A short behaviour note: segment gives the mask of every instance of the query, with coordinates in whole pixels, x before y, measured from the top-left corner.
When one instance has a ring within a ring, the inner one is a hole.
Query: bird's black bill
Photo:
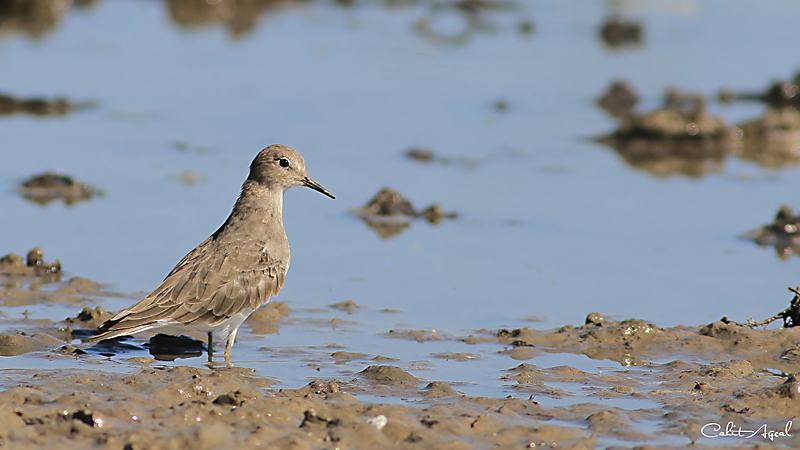
[[[332,194],[318,183],[309,177],[305,177],[303,180],[303,185],[310,188],[315,190],[333,199],[335,199],[334,195]]]

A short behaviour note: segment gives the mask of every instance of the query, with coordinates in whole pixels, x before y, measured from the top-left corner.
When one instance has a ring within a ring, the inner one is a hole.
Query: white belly
[[[221,340],[227,340],[228,336],[240,327],[245,320],[251,315],[254,309],[247,307],[242,311],[234,315],[225,321],[221,323],[214,325],[198,322],[190,324],[183,324],[178,322],[165,320],[160,320],[153,323],[149,330],[170,335],[179,335],[192,331],[208,333],[209,332],[215,333],[216,337]]]

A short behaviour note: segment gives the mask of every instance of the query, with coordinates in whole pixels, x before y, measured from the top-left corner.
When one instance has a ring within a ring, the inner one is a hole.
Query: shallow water
[[[48,260],[59,258],[67,272],[107,284],[132,298],[103,297],[99,302],[108,311],[119,311],[156,286],[175,263],[224,222],[255,152],[270,143],[282,142],[303,152],[310,174],[338,197],[334,202],[308,190],[294,189],[286,194],[284,221],[292,248],[292,267],[279,298],[295,310],[278,335],[256,336],[243,329],[233,352],[233,362],[278,380],[278,387],[295,387],[315,377],[343,377],[361,370],[369,361],[334,362],[329,355],[338,349],[399,359],[398,364],[423,379],[448,381],[467,395],[503,397],[513,392],[500,379],[501,372],[521,362],[500,354],[498,343],[467,344],[452,340],[418,342],[387,337],[388,330],[434,330],[442,336],[466,336],[480,329],[519,328],[549,329],[582,322],[592,310],[613,318],[636,317],[664,326],[705,324],[725,315],[739,321],[767,318],[787,305],[786,287],[795,285],[798,259],[779,260],[773,251],[736,237],[769,221],[781,203],[793,204],[800,185],[797,165],[771,169],[729,155],[718,169],[697,178],[680,175],[658,177],[632,166],[590,138],[614,130],[615,122],[592,103],[614,78],[627,78],[641,95],[640,111],[656,107],[668,86],[703,93],[710,97],[709,109],[730,124],[760,116],[766,109],[757,103],[720,104],[712,98],[723,86],[758,92],[773,80],[792,77],[799,64],[788,50],[800,37],[795,21],[800,8],[796,2],[516,2],[481,14],[483,28],[458,39],[436,39],[418,29],[427,18],[437,32],[456,34],[464,27],[465,15],[444,7],[437,16],[429,2],[360,2],[349,8],[322,1],[279,6],[258,16],[252,28],[236,36],[219,21],[177,23],[165,2],[105,1],[70,9],[40,37],[9,31],[0,36],[0,90],[18,96],[65,96],[74,101],[97,101],[99,106],[60,117],[0,116],[2,231],[0,253],[22,253],[39,244]],[[393,187],[421,207],[437,202],[460,217],[435,227],[419,220],[391,239],[382,239],[348,211],[361,206],[383,186]],[[44,170],[61,170],[103,190],[106,195],[68,207],[59,202],[40,207],[23,199],[13,190],[24,178]],[[645,24],[644,43],[616,50],[604,46],[596,34],[603,19],[615,11]],[[21,316],[61,321],[97,300],[78,305],[43,304],[4,308],[0,328],[22,330]],[[76,363],[25,355],[0,359],[0,368],[80,367],[124,370],[125,364]],[[561,353],[534,356],[538,367],[567,365],[594,373],[617,363]],[[414,146],[432,149],[453,162],[422,164],[402,156]],[[352,299],[363,308],[350,315],[326,305]],[[476,358],[458,362],[435,354],[469,353]],[[182,184],[177,177],[189,171],[198,182]],[[178,361],[203,368],[205,357]],[[518,31],[523,21],[534,23],[530,35]],[[493,108],[497,99],[509,103],[506,111]]]

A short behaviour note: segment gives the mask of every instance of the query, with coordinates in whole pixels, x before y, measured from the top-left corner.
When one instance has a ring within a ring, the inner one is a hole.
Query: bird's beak
[[[322,186],[314,180],[307,176],[302,180],[303,185],[310,188],[315,190],[333,199],[335,199],[334,195],[332,194]]]

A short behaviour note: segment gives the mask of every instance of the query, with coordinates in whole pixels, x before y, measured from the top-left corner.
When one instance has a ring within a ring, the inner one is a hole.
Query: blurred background
[[[298,309],[314,309],[349,299],[372,312],[388,309],[401,312],[360,318],[367,329],[382,333],[396,326],[459,333],[482,328],[525,326],[542,329],[581,323],[592,310],[613,318],[637,317],[664,326],[703,324],[727,315],[735,320],[764,319],[784,308],[791,296],[786,288],[800,283],[791,241],[763,247],[738,237],[771,222],[782,203],[799,209],[800,124],[795,107],[799,3],[787,0],[747,1],[332,0],[9,0],[0,4],[0,183],[0,254],[42,246],[46,260],[59,259],[67,276],[80,275],[136,297],[153,289],[181,257],[212,233],[227,218],[253,156],[268,143],[284,143],[304,154],[309,174],[337,196],[335,202],[304,188],[286,193],[285,224],[292,248],[292,267],[279,299]],[[387,228],[368,223],[358,211],[385,186],[394,189],[420,210],[433,203],[456,216],[430,222],[420,218]],[[48,171],[70,176],[73,183],[85,183],[88,194],[65,200],[28,198],[20,188],[31,177]],[[6,318],[30,314],[58,321],[75,311],[41,304],[5,310]],[[110,299],[101,306],[116,312],[131,303],[132,299]]]

